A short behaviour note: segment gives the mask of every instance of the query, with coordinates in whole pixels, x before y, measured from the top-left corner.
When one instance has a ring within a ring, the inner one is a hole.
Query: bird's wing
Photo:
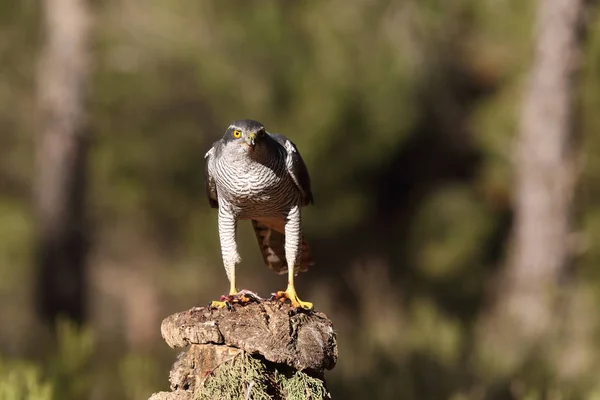
[[[269,133],[270,136],[286,149],[288,157],[286,163],[288,171],[298,188],[302,194],[303,206],[314,203],[314,199],[312,194],[310,177],[306,166],[295,144],[282,134],[273,134]]]
[[[252,220],[252,224],[261,252],[264,261],[267,266],[277,274],[284,274],[288,272],[288,267],[285,252],[285,220],[282,218],[258,218]],[[311,250],[303,235],[302,235],[300,249],[300,259],[299,263],[295,268],[295,273],[307,271],[310,266],[314,264]]]
[[[217,191],[215,181],[210,171],[209,165],[212,158],[215,157],[216,149],[218,142],[215,142],[209,151],[205,155],[205,187],[210,207],[214,208],[218,208],[218,202]]]

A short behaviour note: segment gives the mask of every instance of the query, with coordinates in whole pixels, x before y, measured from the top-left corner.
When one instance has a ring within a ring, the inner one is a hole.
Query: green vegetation
[[[53,400],[53,388],[50,382],[42,381],[41,375],[39,367],[30,363],[18,362],[0,362],[0,398],[8,400]]]

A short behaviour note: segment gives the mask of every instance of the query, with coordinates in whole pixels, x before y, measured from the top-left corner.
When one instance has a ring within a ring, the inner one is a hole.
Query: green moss
[[[328,393],[323,381],[300,371],[290,372],[288,368],[273,364],[247,354],[243,353],[218,367],[206,380],[198,395],[198,400],[212,400],[216,399],[231,400],[245,399],[260,400],[283,399],[289,400],[302,399],[327,399]]]
[[[290,377],[283,374],[277,373],[277,380],[282,390],[283,398],[290,399],[321,399],[328,398],[328,392],[321,380],[310,376],[300,371],[296,371]]]

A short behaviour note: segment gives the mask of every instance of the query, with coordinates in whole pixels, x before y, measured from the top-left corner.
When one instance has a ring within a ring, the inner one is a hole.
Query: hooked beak
[[[256,134],[254,133],[248,133],[245,138],[245,142],[251,147],[253,148],[255,146],[256,142]]]

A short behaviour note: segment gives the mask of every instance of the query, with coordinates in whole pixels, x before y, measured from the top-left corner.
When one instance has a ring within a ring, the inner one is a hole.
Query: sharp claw
[[[213,301],[209,304],[209,308],[222,308],[227,307],[228,311],[229,310],[233,309],[229,301],[224,300],[223,302],[223,298],[221,298],[222,301]]]
[[[221,308],[226,307],[230,310],[232,310],[235,303],[244,304],[252,302],[260,302],[264,300],[259,296],[255,293],[249,290],[244,289],[234,294],[224,295],[220,296],[220,301],[214,301],[210,303],[209,308]]]
[[[280,300],[282,303],[289,299],[291,306],[297,309],[312,310],[313,308],[313,304],[309,302],[305,302],[300,300],[295,293],[296,292],[289,293],[286,291],[279,291],[276,293],[272,294],[271,300]]]

